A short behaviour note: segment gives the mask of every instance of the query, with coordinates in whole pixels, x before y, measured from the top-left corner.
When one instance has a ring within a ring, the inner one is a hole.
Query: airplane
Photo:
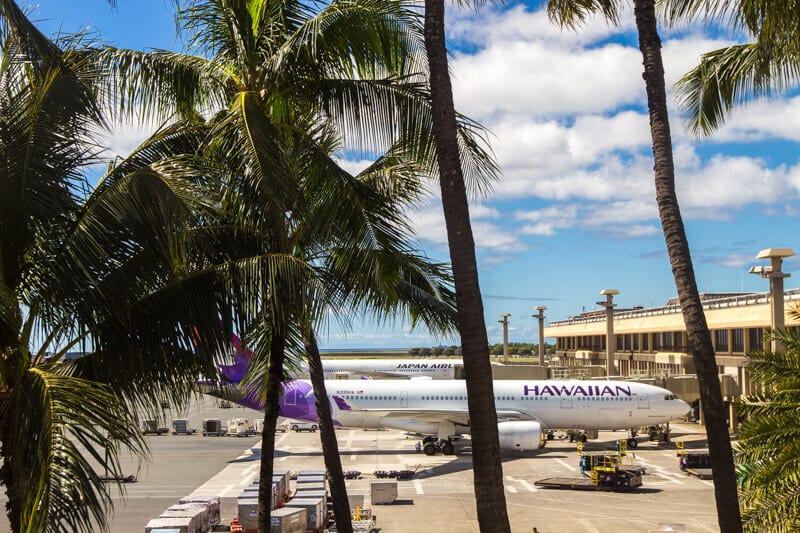
[[[438,380],[456,378],[456,369],[462,365],[461,359],[440,360],[432,359],[363,359],[322,359],[323,371],[326,379],[347,379],[360,377],[364,379],[383,378],[433,379]],[[244,347],[238,336],[233,335],[233,344],[235,351],[233,365],[222,365],[220,369],[223,375],[233,381],[243,376],[252,352]],[[307,363],[303,362],[293,378],[305,378],[309,376]]]
[[[663,424],[685,415],[691,407],[668,390],[648,384],[624,381],[582,380],[496,380],[494,390],[501,449],[522,451],[540,448],[544,444],[543,434],[557,429],[598,430],[636,430],[641,427]],[[426,435],[422,442],[425,454],[432,455],[439,451],[448,456],[456,451],[453,442],[470,432],[465,380],[436,381],[383,380],[327,380],[326,385],[335,426],[345,428],[394,429]],[[297,420],[317,422],[312,384],[304,379],[283,383],[284,392],[280,401],[280,416]],[[259,400],[246,396],[242,399],[249,408],[264,409]],[[636,448],[638,442],[632,436],[627,443],[629,448]]]

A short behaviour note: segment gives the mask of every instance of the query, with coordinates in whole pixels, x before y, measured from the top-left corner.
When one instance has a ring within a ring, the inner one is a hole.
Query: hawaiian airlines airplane
[[[542,447],[542,433],[558,429],[599,430],[635,430],[641,427],[667,423],[686,414],[690,406],[669,391],[652,385],[625,381],[576,380],[564,381],[532,381],[496,380],[494,388],[501,448],[509,450],[529,450]],[[326,384],[335,426],[349,428],[389,428],[430,435],[423,440],[425,453],[432,455],[441,450],[445,455],[454,453],[453,441],[470,432],[465,381],[353,380],[330,380]],[[292,381],[285,384],[280,406],[280,416],[296,420],[317,421],[313,390],[309,381]],[[628,442],[630,448],[636,448],[636,440],[632,438]]]

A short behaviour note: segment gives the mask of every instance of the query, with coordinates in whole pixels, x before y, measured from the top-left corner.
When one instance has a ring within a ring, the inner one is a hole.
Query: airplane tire
[[[433,436],[428,435],[430,436],[425,436],[422,441],[423,445],[427,444],[428,443],[435,443],[435,439],[436,440]]]
[[[436,453],[436,447],[434,443],[433,442],[429,442],[424,445],[423,449],[425,454],[429,456],[434,456]]]
[[[631,438],[627,440],[627,448],[632,449],[636,449],[638,446],[638,440],[634,438]]]
[[[454,454],[454,447],[452,443],[450,442],[445,442],[442,446],[442,451],[444,455],[450,455]]]

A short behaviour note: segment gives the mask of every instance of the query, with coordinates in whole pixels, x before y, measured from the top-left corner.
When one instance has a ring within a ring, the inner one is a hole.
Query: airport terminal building
[[[662,307],[648,308],[613,309],[613,357],[616,374],[622,376],[668,378],[672,376],[694,374],[694,368],[680,306],[675,297]],[[736,391],[730,390],[730,396],[750,393],[752,389],[745,363],[745,353],[764,347],[766,330],[773,324],[770,293],[752,293],[701,294],[705,315],[711,334],[720,376],[731,376],[722,382],[735,383]],[[550,322],[544,329],[544,337],[556,339],[556,354],[550,365],[576,371],[588,367],[607,366],[607,314],[606,309],[582,313],[564,320]],[[791,310],[800,307],[800,288],[784,292],[785,327],[800,327],[800,322],[792,317]]]

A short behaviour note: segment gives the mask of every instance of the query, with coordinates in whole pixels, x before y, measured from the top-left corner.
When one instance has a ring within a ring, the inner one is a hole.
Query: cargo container
[[[183,518],[189,518],[192,520],[189,526],[191,531],[203,532],[208,531],[211,527],[208,521],[208,512],[205,506],[197,504],[177,504],[170,507],[161,513],[160,518],[170,518],[174,517]]]
[[[206,506],[209,526],[213,527],[221,523],[221,518],[220,497],[216,496],[186,496],[179,500],[179,504],[200,504]]]
[[[397,480],[371,480],[370,485],[371,505],[384,504],[389,504],[394,502],[398,496]]]
[[[193,520],[189,517],[169,517],[167,518],[155,518],[150,520],[144,528],[144,533],[150,533],[161,532],[166,529],[167,531],[173,530],[179,533],[201,533],[191,527]]]
[[[189,424],[187,419],[173,419],[172,424],[172,431],[173,435],[179,434],[190,435],[195,433],[197,429],[190,428]]]
[[[321,531],[326,524],[326,517],[327,513],[325,501],[321,498],[299,498],[295,497],[287,502],[286,507],[297,508],[302,508],[306,510],[306,530]]]
[[[306,530],[306,517],[307,513],[304,508],[298,508],[285,507],[277,509],[271,513],[271,533],[304,533]]]
[[[310,491],[308,490],[317,491],[325,491],[327,487],[324,482],[309,482],[305,483],[300,483],[296,485],[295,490],[296,492],[301,491]]]
[[[204,419],[203,421],[202,436],[223,436],[226,434],[226,430],[222,423],[221,419]]]
[[[324,470],[303,470],[298,472],[297,477],[316,476],[320,476],[326,479],[327,477],[327,472]]]
[[[326,476],[320,475],[309,475],[303,474],[305,475],[299,475],[296,479],[296,484],[311,483],[320,483],[324,484],[326,481]]]
[[[316,491],[304,491],[296,492],[294,495],[295,498],[324,498],[327,502],[327,493],[324,491],[314,490]]]
[[[247,497],[245,498],[241,497],[237,499],[237,516],[244,531],[255,530],[257,531],[258,527],[258,498]]]
[[[227,422],[227,434],[234,436],[247,436],[253,433],[252,427],[247,419],[235,418],[237,419],[229,419]]]

